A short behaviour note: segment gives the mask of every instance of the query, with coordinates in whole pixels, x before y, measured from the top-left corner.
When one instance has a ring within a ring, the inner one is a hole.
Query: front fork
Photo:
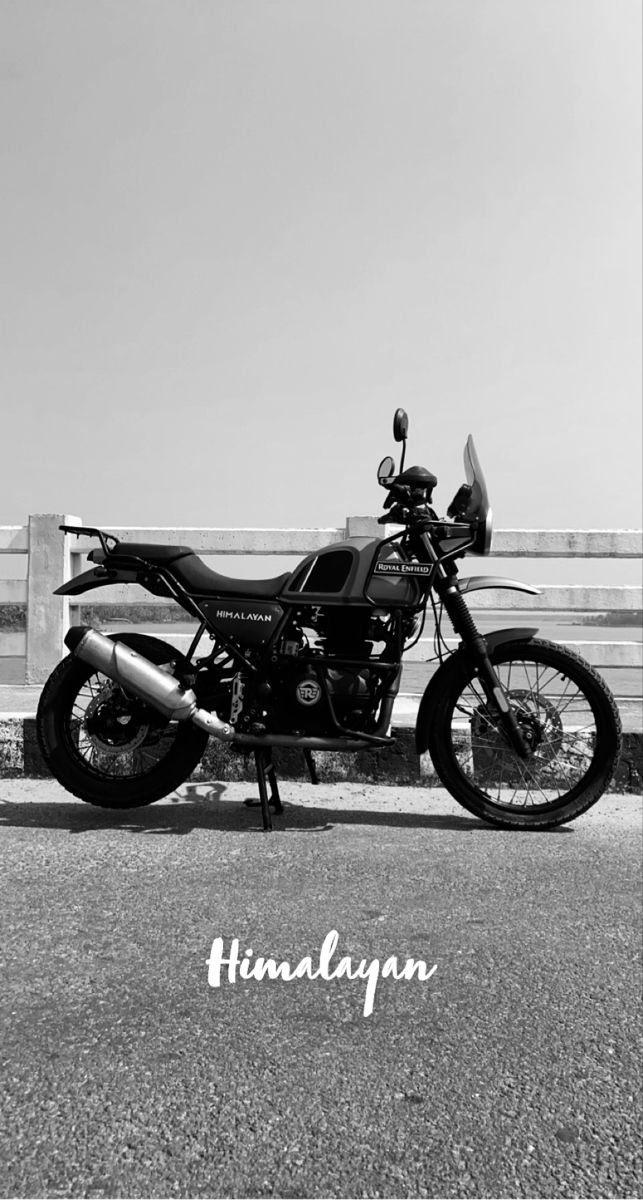
[[[455,631],[462,639],[473,660],[488,702],[493,710],[497,710],[499,714],[499,724],[505,733],[508,740],[519,756],[526,761],[530,756],[530,749],[526,742],[516,717],[489,657],[486,641],[477,628],[464,598],[460,592],[455,575],[445,573],[444,578],[435,580],[435,589],[446,609]]]

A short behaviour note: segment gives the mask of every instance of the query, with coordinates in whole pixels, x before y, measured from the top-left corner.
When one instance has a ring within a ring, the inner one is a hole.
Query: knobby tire
[[[569,766],[563,751],[565,732],[560,716],[561,731],[552,736],[548,762],[540,766],[537,749],[531,766],[526,768],[515,751],[509,747],[495,730],[489,730],[480,714],[485,703],[472,703],[468,697],[484,698],[471,660],[462,652],[455,653],[445,668],[444,682],[432,712],[426,742],[437,774],[448,791],[465,809],[486,822],[505,828],[544,829],[564,824],[581,815],[600,799],[615,773],[621,746],[621,722],[614,699],[600,675],[575,652],[539,638],[501,644],[489,655],[494,667],[519,670],[521,663],[527,679],[538,679],[540,667],[545,669],[544,679],[555,679],[556,673],[578,692],[592,717],[595,733],[575,734],[577,745],[570,756],[586,763],[586,767],[568,790],[562,792],[560,780]],[[529,783],[530,770],[535,780],[540,769],[547,783],[534,785],[535,801],[529,804],[516,801],[521,781]],[[476,770],[476,753],[479,759],[486,757],[487,771],[500,775],[500,783],[484,781],[484,769]],[[553,725],[556,705],[542,693],[541,714],[550,711]],[[505,794],[501,795],[503,762],[511,760]],[[524,702],[528,689],[516,690],[516,704]],[[458,721],[463,744],[458,746]],[[508,793],[516,786],[512,804]],[[564,688],[561,698],[569,706]],[[556,754],[556,738],[562,743]],[[563,703],[558,705],[568,720]],[[587,749],[579,739],[586,737]],[[559,795],[548,795],[558,788]]]
[[[117,773],[100,770],[100,753],[93,764],[80,749],[79,716],[74,714],[78,698],[83,688],[91,688],[92,677],[106,684],[110,683],[94,667],[72,656],[67,656],[53,671],[43,689],[38,707],[36,724],[38,741],[42,756],[52,773],[65,789],[87,803],[110,809],[126,809],[148,805],[168,795],[186,780],[199,763],[208,741],[208,735],[190,722],[164,722],[154,710],[148,708],[151,726],[156,728],[156,742],[165,737],[168,744],[167,753],[135,776],[120,777]],[[151,649],[154,639],[141,638],[137,650],[158,662],[164,655]],[[177,657],[174,651],[165,647],[165,658]],[[141,702],[137,702],[139,714],[144,712]]]

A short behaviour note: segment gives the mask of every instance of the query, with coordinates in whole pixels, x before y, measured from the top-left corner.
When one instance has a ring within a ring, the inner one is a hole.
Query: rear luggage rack
[[[76,535],[77,536],[84,535],[97,537],[100,541],[102,549],[105,555],[109,555],[119,544],[119,540],[116,536],[104,532],[97,528],[80,526],[60,525],[59,529],[64,532]],[[110,551],[109,541],[114,542]]]

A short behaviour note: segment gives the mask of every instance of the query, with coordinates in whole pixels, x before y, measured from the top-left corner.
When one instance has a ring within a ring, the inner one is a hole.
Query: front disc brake
[[[562,747],[564,732],[561,718],[556,706],[543,695],[537,695],[527,689],[515,689],[506,693],[514,712],[523,737],[531,753],[542,764],[548,764],[554,760]],[[507,736],[495,717],[491,716],[486,705],[480,705],[471,716],[471,741],[477,762],[483,769],[496,763],[500,754],[504,754],[509,750],[514,753]]]

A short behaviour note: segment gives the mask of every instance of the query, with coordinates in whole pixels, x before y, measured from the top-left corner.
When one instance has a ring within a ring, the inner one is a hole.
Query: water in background
[[[642,641],[643,631],[640,623],[612,625],[575,623],[560,621],[560,614],[480,610],[475,615],[476,623],[482,632],[514,625],[537,627],[541,636],[556,641],[568,642],[587,641]],[[641,696],[642,688],[641,670],[635,668],[614,668],[601,671],[615,696]],[[139,626],[126,622],[112,622],[108,629],[135,629],[161,637],[171,634],[188,634],[196,629],[196,623],[195,622],[158,623]],[[405,662],[402,691],[411,694],[422,692],[431,669],[422,662]],[[0,657],[0,685],[25,685],[25,657]],[[424,634],[427,659],[432,656],[431,640],[433,627],[429,612]],[[442,631],[447,638],[454,636],[446,617]]]

